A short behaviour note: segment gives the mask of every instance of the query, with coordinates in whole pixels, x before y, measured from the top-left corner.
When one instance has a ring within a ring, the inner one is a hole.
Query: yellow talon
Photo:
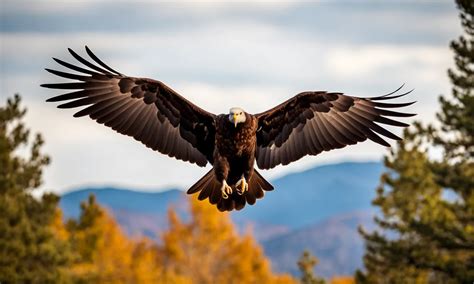
[[[237,193],[240,195],[244,194],[246,190],[247,192],[248,190],[248,184],[245,179],[243,175],[242,178],[238,181],[236,185]]]
[[[222,183],[221,189],[222,195],[222,196],[224,199],[228,199],[229,195],[232,194],[232,188],[228,185],[227,184],[225,180]]]

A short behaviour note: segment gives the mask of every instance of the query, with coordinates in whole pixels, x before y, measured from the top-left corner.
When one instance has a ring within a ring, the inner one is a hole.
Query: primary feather
[[[77,90],[48,99],[47,102],[65,102],[57,107],[62,108],[68,108],[85,107],[74,115],[75,117],[88,116],[120,133],[133,137],[148,147],[175,158],[204,166],[212,159],[214,140],[213,125],[215,115],[205,111],[188,101],[163,83],[152,79],[129,77],[114,70],[101,61],[86,47],[87,52],[91,58],[98,66],[81,57],[71,49],[68,50],[74,58],[94,71],[56,59],[55,61],[71,70],[80,72],[80,75],[50,69],[46,71],[61,77],[78,81],[73,83],[43,84],[42,86],[48,88],[70,90]]]
[[[259,121],[260,128],[257,134],[257,163],[260,169],[269,169],[281,164],[285,165],[297,160],[306,155],[316,155],[322,152],[351,145],[368,139],[387,147],[391,146],[380,135],[396,140],[402,139],[376,123],[405,127],[409,125],[387,118],[386,116],[408,117],[414,114],[396,112],[387,110],[387,108],[396,108],[410,105],[415,102],[397,104],[379,103],[378,100],[388,100],[409,94],[410,91],[393,97],[392,93],[384,96],[372,98],[361,98],[349,96],[339,93],[317,92],[303,92],[272,109],[256,115]]]

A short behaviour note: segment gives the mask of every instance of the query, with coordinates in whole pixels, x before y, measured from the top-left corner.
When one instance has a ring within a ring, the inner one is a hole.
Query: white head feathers
[[[235,128],[236,127],[238,123],[242,123],[246,121],[246,117],[245,113],[243,109],[238,107],[234,107],[229,110],[229,121],[234,124]]]

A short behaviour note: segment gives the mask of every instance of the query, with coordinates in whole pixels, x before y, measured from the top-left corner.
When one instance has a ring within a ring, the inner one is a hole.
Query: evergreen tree
[[[474,1],[458,0],[457,3],[465,35],[452,42],[451,46],[455,54],[456,70],[449,70],[448,74],[453,84],[452,98],[440,97],[441,110],[437,116],[440,122],[440,128],[432,126],[424,127],[417,123],[415,130],[405,131],[404,138],[384,161],[389,171],[382,176],[382,184],[373,203],[381,208],[383,218],[375,220],[384,231],[370,233],[360,230],[366,241],[366,253],[364,257],[365,272],[357,271],[356,278],[359,283],[472,283],[474,276],[474,143]],[[427,153],[431,147],[440,148],[443,154],[442,159],[431,159]]]
[[[300,258],[297,263],[300,271],[302,275],[301,274],[300,283],[303,284],[323,284],[325,283],[324,279],[317,277],[314,272],[314,267],[318,264],[319,260],[309,252],[310,251],[305,250]]]
[[[61,268],[66,262],[65,245],[61,240],[54,238],[52,224],[57,212],[58,197],[52,194],[45,194],[39,200],[31,196],[31,192],[41,185],[42,170],[49,162],[49,157],[41,153],[43,139],[38,133],[30,144],[30,132],[25,126],[22,120],[26,112],[20,105],[20,97],[16,94],[13,98],[8,99],[6,105],[0,107],[0,283],[48,283],[65,281]],[[29,152],[26,156],[18,154],[25,149]]]

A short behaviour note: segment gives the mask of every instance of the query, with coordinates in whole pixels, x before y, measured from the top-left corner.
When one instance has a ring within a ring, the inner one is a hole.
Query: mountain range
[[[247,206],[241,211],[234,212],[230,215],[240,231],[252,230],[253,234],[263,247],[266,254],[272,261],[272,268],[276,271],[298,275],[297,260],[305,248],[317,256],[320,261],[315,272],[324,277],[339,275],[349,275],[362,266],[362,257],[364,249],[363,241],[357,231],[358,225],[370,230],[374,228],[372,220],[376,210],[371,205],[384,166],[379,162],[345,162],[336,164],[318,166],[302,172],[292,173],[272,181],[276,190],[269,192],[253,206]],[[178,189],[162,189],[155,192],[141,192],[123,188],[102,187],[100,188],[80,188],[64,194],[61,199],[60,204],[66,218],[76,218],[80,212],[80,202],[86,199],[91,194],[95,194],[98,201],[112,213],[118,222],[129,235],[144,235],[154,238],[167,227],[166,214],[171,205],[179,214],[186,215],[185,193]]]

